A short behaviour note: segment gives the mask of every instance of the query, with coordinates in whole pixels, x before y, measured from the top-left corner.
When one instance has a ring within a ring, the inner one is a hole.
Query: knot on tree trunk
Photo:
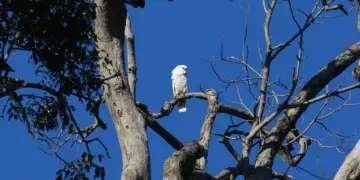
[[[207,90],[206,90],[205,94],[209,96],[215,96],[217,99],[217,94],[215,90],[213,89],[209,89]]]

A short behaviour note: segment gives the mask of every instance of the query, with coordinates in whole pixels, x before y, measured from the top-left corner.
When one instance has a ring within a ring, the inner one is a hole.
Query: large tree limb
[[[149,126],[150,127],[164,139],[167,143],[171,145],[174,149],[179,150],[184,146],[179,140],[164,128],[156,121],[152,119],[149,117],[147,117],[147,123]]]
[[[275,126],[271,131],[270,135],[265,141],[260,150],[256,160],[255,167],[255,171],[252,178],[256,180],[263,180],[271,178],[273,161],[275,156],[287,134],[295,127],[297,120],[300,116],[307,108],[309,106],[303,106],[301,107],[293,108],[286,111],[283,116],[280,117]],[[301,103],[313,98],[326,86],[329,82],[340,74],[360,57],[360,42],[358,42],[342,53],[338,56],[332,61],[320,70],[303,88],[294,99],[292,103]]]
[[[200,134],[200,139],[199,143],[203,146],[206,151],[208,152],[210,143],[212,130],[214,125],[214,123],[218,109],[218,98],[217,94],[215,90],[210,89],[206,91],[206,93],[208,101],[208,106],[206,116],[201,129]],[[202,158],[198,160],[199,167],[201,170],[205,170],[207,162],[207,153],[202,157]]]
[[[293,156],[290,153],[290,149],[286,147],[281,147],[281,151],[280,149],[277,154],[278,154],[281,159],[290,166],[297,166],[305,156],[309,147],[310,143],[311,145],[311,141],[310,139],[305,137],[302,137],[298,139],[300,147],[297,155]]]
[[[346,158],[342,165],[339,169],[334,179],[335,180],[355,180],[360,179],[360,139],[350,153]]]
[[[244,175],[244,172],[245,170],[242,164],[238,164],[237,167],[230,167],[226,168],[223,170],[217,175],[214,177],[218,180],[235,180],[238,175]],[[294,178],[290,175],[289,175],[277,172],[273,172],[270,179],[288,180],[292,180]],[[251,166],[246,169],[252,171],[254,167],[252,165],[248,165]]]
[[[201,92],[191,92],[193,93],[188,93],[183,96],[183,97],[175,99],[169,100],[171,101],[166,101],[162,106],[160,112],[156,113],[150,113],[153,118],[158,119],[165,117],[170,115],[176,105],[180,100],[187,99],[195,98],[200,99],[207,100],[207,98],[208,98],[206,94]],[[246,111],[228,105],[220,104],[219,105],[217,114],[218,113],[224,113],[232,115],[245,120],[252,121],[253,121],[254,117],[249,113]]]
[[[170,115],[174,107],[176,106],[177,102],[183,98],[189,99],[194,97],[200,99],[207,100],[207,95],[203,93],[197,92],[192,93],[188,93],[182,97],[177,99],[173,99],[164,103],[159,113],[154,113],[148,112],[146,105],[140,102],[137,103],[138,107],[139,107],[145,112],[149,113],[152,116],[147,118],[148,125],[164,139],[170,145],[175,149],[178,150],[183,147],[183,144],[175,137],[169,132],[165,129],[157,122],[150,117],[158,119]],[[217,113],[223,113],[232,115],[245,120],[251,124],[254,122],[254,118],[251,114],[246,111],[227,105],[222,104],[218,104]],[[302,143],[300,143],[300,148],[306,147],[306,151],[300,150],[297,156],[292,159],[288,154],[284,148],[280,149],[279,150],[278,154],[282,160],[286,163],[291,164],[297,164],[304,156],[308,147],[309,146],[302,146]],[[270,130],[263,128],[262,131],[266,134],[270,134]],[[289,137],[296,136],[290,132]],[[224,145],[229,145],[224,141]],[[240,159],[234,158],[238,161]]]
[[[164,170],[163,179],[166,180],[188,180],[191,176],[195,167],[196,160],[205,155],[206,151],[205,151],[204,147],[195,141],[191,141],[182,148],[179,150],[175,152],[165,161],[164,166]]]
[[[148,145],[148,140],[146,132],[146,120],[138,110],[131,92],[125,69],[124,54],[125,25],[127,13],[123,0],[95,0],[96,7],[95,30],[97,40],[96,44],[99,58],[99,70],[102,77],[110,77],[116,74],[118,75],[110,79],[103,85],[104,91],[104,97],[114,123],[119,141],[122,153],[123,168],[121,178],[125,180],[136,180],[140,179],[145,180],[151,179],[150,172],[150,167]]]

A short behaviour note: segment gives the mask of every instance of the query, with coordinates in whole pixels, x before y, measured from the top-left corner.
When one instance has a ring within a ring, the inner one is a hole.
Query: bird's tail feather
[[[187,108],[186,110],[186,100],[183,100],[178,102],[179,113],[186,112]]]

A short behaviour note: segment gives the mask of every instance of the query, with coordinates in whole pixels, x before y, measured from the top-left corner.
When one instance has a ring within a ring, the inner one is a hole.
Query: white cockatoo
[[[172,81],[172,85],[174,98],[177,98],[182,96],[186,93],[188,92],[187,83],[187,66],[185,65],[179,65],[175,67],[172,72],[172,78],[171,76]],[[179,113],[186,112],[186,100],[182,100],[178,102]]]

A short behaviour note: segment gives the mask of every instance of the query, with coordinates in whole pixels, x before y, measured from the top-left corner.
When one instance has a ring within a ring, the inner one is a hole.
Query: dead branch
[[[305,101],[300,103],[293,103],[289,105],[286,105],[286,108],[291,108],[303,106],[307,106],[311,104],[325,99],[330,97],[337,96],[342,93],[345,92],[347,92],[356,88],[358,88],[360,87],[360,83],[357,83],[341,89],[333,91],[334,92],[329,92],[311,99]]]
[[[268,86],[268,83],[270,71],[271,58],[272,48],[270,36],[270,25],[273,13],[275,8],[277,4],[277,0],[273,0],[266,14],[266,19],[264,25],[264,29],[266,44],[266,57],[263,69],[262,76],[262,80],[261,84],[260,91],[259,105],[257,110],[256,121],[254,124],[255,126],[261,121],[265,108],[266,94]],[[245,156],[247,156],[247,153],[245,153]]]
[[[127,41],[127,50],[128,70],[128,75],[129,87],[132,94],[135,100],[136,91],[137,71],[135,53],[135,38],[132,32],[131,27],[131,23],[129,15],[127,14],[125,30],[125,37]]]
[[[210,143],[212,130],[214,125],[214,123],[218,109],[218,96],[215,90],[211,89],[206,91],[206,93],[208,101],[208,107],[205,119],[202,126],[200,133],[200,139],[199,144],[202,145],[207,152],[209,151],[209,147]],[[205,170],[207,162],[207,154],[205,154],[202,158],[198,160],[198,162],[200,170]]]
[[[293,103],[301,103],[313,98],[326,86],[329,82],[340,74],[360,57],[360,42],[358,42],[342,53],[318,72],[304,87],[293,100]],[[261,148],[255,164],[256,169],[263,173],[267,173],[271,172],[273,160],[282,142],[290,131],[295,125],[297,120],[300,116],[307,108],[309,106],[304,106],[302,107],[294,108],[287,110],[284,114],[278,121],[274,128],[271,131],[271,135],[265,140],[265,144]]]
[[[223,170],[217,175],[214,177],[218,180],[235,180],[237,176],[242,175],[244,175],[245,168],[244,170],[241,164],[239,164],[235,167],[230,167],[226,168]],[[294,178],[290,175],[289,175],[282,173],[277,172],[273,172],[270,178],[271,179],[287,180],[291,180]],[[252,171],[254,167],[250,165],[247,170]]]
[[[192,93],[188,93],[183,96],[183,97],[170,100],[171,101],[166,101],[162,106],[160,112],[156,113],[149,112],[149,113],[153,118],[158,119],[165,117],[170,115],[173,109],[178,102],[183,99],[188,99],[195,98],[205,100],[208,98],[206,94],[199,92],[194,92]],[[252,115],[245,111],[228,105],[219,104],[218,114],[219,113],[224,113],[232,115],[242,119],[252,121],[253,119]],[[143,105],[145,104],[137,102],[138,107],[140,105],[145,106]]]
[[[229,138],[230,140],[229,136],[231,136],[231,132],[229,130],[233,127],[237,127],[242,124],[238,124],[240,125],[234,125],[236,126],[233,125],[228,127],[225,132],[224,135],[215,134],[221,136],[222,136],[222,138],[219,142],[224,144],[224,145],[227,149],[237,162],[238,163],[240,164],[242,159],[241,156],[231,144],[230,145]]]
[[[167,142],[167,143],[171,145],[174,149],[179,150],[184,146],[179,140],[164,128],[156,121],[154,120],[150,117],[144,113],[141,113],[146,116],[146,120],[147,124],[148,125]]]

